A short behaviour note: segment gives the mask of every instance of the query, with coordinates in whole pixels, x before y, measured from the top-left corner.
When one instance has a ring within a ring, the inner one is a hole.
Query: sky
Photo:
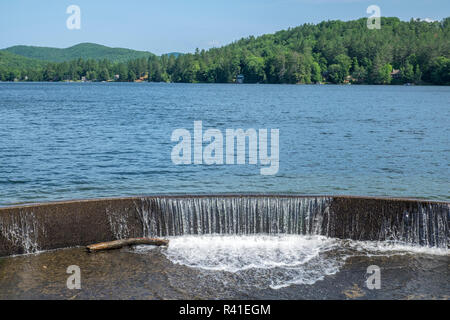
[[[113,47],[121,47],[152,52],[158,54],[173,52],[193,52],[196,48],[203,49],[222,46],[244,37],[252,35],[256,36],[300,25],[304,23],[317,23],[321,21],[339,19],[345,21],[369,16],[366,11],[370,5],[378,5],[381,10],[381,16],[396,16],[403,20],[414,18],[440,20],[450,15],[450,0],[444,0],[157,0],[131,0],[125,1],[99,0],[0,0],[0,49],[16,45],[31,45],[63,48],[84,42],[91,42]],[[67,28],[66,22],[70,15],[66,11],[70,5],[78,5],[81,11],[81,29],[71,30]]]

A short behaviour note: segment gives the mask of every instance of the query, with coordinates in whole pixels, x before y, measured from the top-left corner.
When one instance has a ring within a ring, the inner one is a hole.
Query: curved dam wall
[[[450,215],[450,203],[407,199],[373,198],[334,196],[256,195],[213,195],[209,196],[156,196],[60,202],[4,208],[0,208],[0,256],[37,252],[43,250],[85,245],[100,242],[132,237],[153,236],[161,237],[188,234],[246,234],[263,233],[316,234],[344,239],[363,240],[394,240],[424,246],[448,248],[450,243],[449,227]]]

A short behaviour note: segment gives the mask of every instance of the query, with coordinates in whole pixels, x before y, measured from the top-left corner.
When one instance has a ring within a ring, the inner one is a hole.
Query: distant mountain
[[[34,69],[44,66],[46,62],[40,60],[29,58],[22,56],[6,51],[0,50],[0,69],[19,69],[17,70],[27,69],[31,68]]]
[[[11,53],[25,57],[50,62],[61,62],[68,61],[80,58],[85,59],[92,59],[99,60],[106,59],[112,62],[125,62],[131,60],[145,57],[146,58],[153,55],[152,53],[144,51],[139,51],[122,48],[113,48],[92,43],[83,43],[64,49],[47,47],[27,46],[20,45],[7,48],[0,51]]]

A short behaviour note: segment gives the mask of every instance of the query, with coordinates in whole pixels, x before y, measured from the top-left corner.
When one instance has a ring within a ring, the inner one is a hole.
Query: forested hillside
[[[30,76],[30,69],[24,68],[13,70],[0,68],[0,80],[24,79],[28,75],[28,80],[45,81],[80,80],[83,76],[87,80],[99,80],[134,81],[138,79],[151,81],[227,83],[234,82],[237,75],[243,74],[247,83],[287,83],[291,84],[327,82],[335,83],[382,84],[398,84],[405,83],[450,85],[450,17],[438,22],[430,22],[415,20],[407,22],[401,21],[397,18],[382,18],[382,29],[369,30],[366,25],[366,19],[344,22],[340,21],[327,21],[316,25],[308,24],[262,36],[245,38],[223,47],[207,50],[197,50],[194,54],[151,56],[123,62],[116,62],[106,59],[100,61],[80,59],[61,63],[50,63]]]
[[[15,69],[24,70],[31,68],[38,68],[43,67],[47,64],[43,61],[28,58],[18,55],[5,51],[0,51],[0,70],[11,70]]]
[[[85,60],[90,59],[100,60],[105,59],[109,60],[112,62],[126,62],[130,60],[145,57],[147,58],[153,54],[147,52],[121,48],[113,48],[101,45],[90,43],[83,43],[64,49],[47,47],[25,46],[21,45],[8,48],[1,51],[6,51],[29,58],[37,59],[52,62],[61,62],[73,60],[80,58]]]

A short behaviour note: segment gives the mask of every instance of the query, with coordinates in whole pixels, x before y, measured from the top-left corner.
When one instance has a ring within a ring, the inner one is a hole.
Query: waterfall
[[[195,197],[191,198],[183,197],[178,198],[168,197],[141,198],[141,203],[137,205],[138,216],[142,223],[144,236],[157,236],[161,237],[182,235],[223,234],[239,235],[264,233],[265,234],[311,234],[326,235],[330,199],[326,197],[313,197],[309,198],[301,197]]]
[[[381,234],[384,240],[398,240],[407,243],[430,247],[438,247],[447,248],[450,243],[449,234],[450,204],[426,204],[418,203],[416,208],[404,211],[398,219],[401,221],[385,221]]]
[[[391,240],[416,245],[447,248],[449,243],[449,235],[450,205],[443,203],[422,203],[416,202],[415,206],[405,207],[403,212],[389,208],[389,203],[379,212],[373,215],[381,219],[368,219],[369,215],[365,209],[352,210],[346,215],[333,209],[334,197],[270,196],[211,196],[181,197],[148,197],[135,201],[136,211],[142,226],[142,235],[160,237],[187,235],[221,234],[234,235],[265,234],[273,235],[278,234],[318,235],[359,240]],[[361,237],[361,231],[366,235]]]
[[[13,245],[20,248],[20,253],[25,253],[25,254],[38,252],[40,250],[38,238],[40,233],[45,235],[45,229],[39,225],[34,212],[26,212],[20,211],[19,214],[11,216],[9,221],[0,219],[0,234]]]
[[[262,195],[230,195],[192,196],[151,196],[139,198],[88,201],[84,202],[41,205],[0,209],[0,255],[23,253],[29,253],[66,246],[84,245],[92,242],[143,236],[158,237],[219,234],[232,236],[249,235],[315,235],[341,239],[349,239],[363,241],[386,241],[425,247],[448,248],[450,244],[449,222],[450,218],[450,203],[408,199],[371,198],[338,196]]]

